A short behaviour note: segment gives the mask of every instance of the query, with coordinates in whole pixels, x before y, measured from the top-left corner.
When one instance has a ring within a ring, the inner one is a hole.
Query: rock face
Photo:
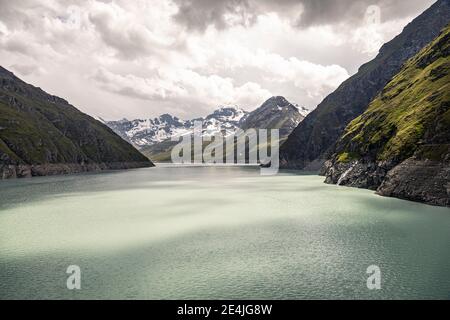
[[[86,164],[68,163],[62,163],[54,164],[50,163],[46,164],[22,165],[0,165],[1,179],[6,179],[27,177],[40,176],[48,176],[66,174],[73,174],[85,172],[92,172],[106,170],[122,170],[154,166],[146,162],[110,162],[108,163],[90,163]]]
[[[78,110],[63,99],[48,94],[42,90],[26,83],[4,68],[0,67],[0,177],[5,178],[80,172],[110,169],[121,169],[153,166],[151,162],[128,143],[124,141],[105,125]]]
[[[450,207],[450,152],[447,151],[447,159],[444,161],[435,161],[411,158],[406,160],[389,171],[382,184],[377,190],[380,195],[400,198],[419,202],[423,202],[436,205]]]
[[[281,166],[285,168],[302,169],[319,169],[332,152],[335,144],[349,122],[364,112],[369,104],[401,68],[405,62],[416,54],[425,46],[438,36],[439,32],[450,22],[450,0],[440,0],[404,28],[403,32],[391,41],[383,46],[375,59],[361,67],[357,74],[348,79],[334,92],[324,99],[322,103],[295,129],[281,149],[280,154]]]
[[[367,188],[377,190],[378,194],[443,206],[450,206],[450,56],[450,24],[435,40],[407,62],[403,68],[371,103],[365,112],[350,123],[336,145],[335,153],[325,166],[326,182],[355,187]]]

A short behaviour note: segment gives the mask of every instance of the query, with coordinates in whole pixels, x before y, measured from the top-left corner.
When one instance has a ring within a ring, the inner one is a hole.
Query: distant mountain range
[[[153,166],[152,162],[140,153],[131,145],[123,140],[104,124],[81,112],[65,100],[47,93],[42,90],[24,82],[7,70],[0,66],[0,178],[24,177],[112,169],[121,169]]]
[[[285,130],[284,135],[288,132],[290,133],[309,112],[306,108],[291,104],[284,97],[276,97],[269,99],[261,108],[251,112],[246,111],[236,106],[225,107],[221,107],[204,118],[198,118],[190,120],[182,120],[169,114],[164,114],[156,118],[150,119],[138,119],[132,120],[124,119],[116,121],[102,121],[123,138],[139,148],[156,144],[171,138],[173,136],[180,136],[189,132],[192,132],[195,121],[201,121],[205,130],[205,134],[212,134],[220,128],[229,132],[233,132],[240,128],[282,128]]]
[[[208,130],[208,133],[212,133],[219,128],[230,131],[235,131],[246,118],[249,113],[237,107],[220,107],[220,108],[204,118],[200,118],[189,120],[182,120],[169,114],[165,114],[153,119],[140,119],[130,120],[124,119],[117,121],[104,121],[108,126],[123,138],[139,148],[156,144],[171,138],[173,136],[180,136],[193,130],[195,121],[201,121],[204,128]]]
[[[211,136],[220,130],[225,136],[233,133],[238,129],[280,129],[280,140],[283,142],[292,131],[305,117],[309,113],[306,108],[292,104],[283,97],[279,96],[268,99],[262,106],[251,112],[248,112],[236,106],[232,107],[221,107],[205,117],[189,120],[182,120],[171,115],[165,114],[153,119],[142,119],[130,120],[124,119],[117,121],[104,121],[108,126],[124,139],[128,141],[134,145],[150,158],[156,161],[170,161],[170,151],[177,142],[170,141],[172,136],[182,136],[186,134],[192,133],[195,121],[201,121],[203,125],[203,136]]]

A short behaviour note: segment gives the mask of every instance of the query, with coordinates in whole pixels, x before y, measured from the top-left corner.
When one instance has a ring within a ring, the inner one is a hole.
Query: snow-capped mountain
[[[243,110],[237,107],[221,107],[217,110],[203,119],[201,119],[203,123],[203,135],[211,136],[220,131],[226,135],[234,133],[238,129],[240,128],[241,124],[248,116],[249,112]]]
[[[246,130],[251,128],[260,129],[280,129],[280,139],[284,141],[292,131],[305,117],[309,111],[305,108],[289,102],[283,97],[272,97],[266,101],[263,105],[251,112],[248,112],[238,107],[221,107],[205,117],[189,120],[182,120],[169,114],[165,114],[153,119],[142,119],[130,120],[124,119],[116,121],[102,121],[107,125],[124,139],[131,143],[152,159],[165,161],[170,155],[170,151],[174,144],[170,139],[174,136],[180,136],[193,133],[195,121],[202,121],[202,136],[212,136],[219,131],[226,136],[234,133],[238,129]]]
[[[298,110],[298,111],[303,118],[305,118],[310,112],[311,111],[303,106],[299,106],[298,104],[293,104]]]
[[[245,130],[253,128],[256,129],[279,129],[281,138],[287,137],[305,117],[300,111],[299,109],[306,110],[290,103],[287,99],[281,96],[277,96],[269,99],[265,102],[257,109],[250,113],[241,124],[241,129]]]
[[[212,135],[220,129],[230,133],[239,128],[241,123],[245,120],[249,113],[237,107],[221,107],[205,118],[199,118],[185,121],[171,115],[165,114],[153,119],[138,119],[132,120],[124,119],[116,121],[104,121],[110,128],[123,138],[139,148],[152,145],[169,139],[173,136],[180,136],[193,131],[195,121],[201,121],[203,124],[203,135]]]
[[[205,117],[185,121],[167,114],[165,114],[153,119],[137,119],[132,121],[125,119],[117,121],[102,121],[123,138],[133,144],[145,155],[151,159],[160,162],[170,161],[171,150],[179,141],[171,141],[171,137],[192,134],[196,120],[202,122],[202,136],[212,136],[220,130],[223,135],[227,136],[235,133],[237,129],[247,130],[248,129],[279,129],[280,137],[280,141],[285,141],[289,135],[306,116],[309,112],[309,110],[296,104],[292,104],[283,97],[278,97],[273,97],[264,102],[260,107],[251,112],[245,111],[237,107],[221,107]]]

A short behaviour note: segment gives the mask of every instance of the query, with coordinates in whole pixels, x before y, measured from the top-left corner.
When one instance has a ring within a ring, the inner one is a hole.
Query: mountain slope
[[[326,182],[364,188],[377,189],[380,194],[439,205],[450,206],[450,48],[450,26],[444,30],[440,36],[413,58],[406,63],[404,67],[383,90],[363,114],[350,123],[336,146],[336,153],[326,167]]]
[[[81,112],[64,100],[46,93],[40,89],[26,83],[4,68],[0,67],[0,173],[3,178],[64,173],[93,170],[152,166],[151,162],[102,123]]]
[[[116,121],[105,121],[105,124],[125,140],[131,143],[137,147],[140,147],[160,142],[170,137],[170,136],[185,132],[187,124],[181,120],[168,114],[164,114],[157,118],[153,119],[139,119],[131,120],[124,119]]]
[[[305,117],[299,110],[300,109],[292,104],[283,97],[277,96],[279,97],[273,97],[266,101],[262,106],[250,113],[240,126],[242,130],[253,129],[280,129],[280,137],[287,137]]]
[[[289,102],[283,97],[271,97],[257,109],[249,113],[232,112],[228,107],[228,117],[222,118],[218,117],[218,114],[223,114],[227,109],[220,109],[203,120],[203,135],[211,136],[219,129],[219,123],[223,133],[227,135],[234,133],[238,129],[280,129],[280,140],[283,142],[296,126],[303,120],[306,113],[306,109],[300,109]],[[156,161],[166,162],[171,160],[171,149],[179,142],[174,142],[169,139],[159,143],[147,146],[142,148],[142,152]],[[205,142],[204,147],[208,146],[210,142]],[[192,127],[185,132],[192,132]]]
[[[369,104],[401,68],[403,64],[439,35],[439,32],[450,22],[450,0],[440,0],[405,27],[401,34],[383,46],[375,59],[361,67],[357,73],[346,81],[334,92],[327,97],[323,101],[293,132],[280,150],[281,166],[287,168],[306,169],[318,169],[332,152],[334,145],[343,132],[348,123],[364,112]]]

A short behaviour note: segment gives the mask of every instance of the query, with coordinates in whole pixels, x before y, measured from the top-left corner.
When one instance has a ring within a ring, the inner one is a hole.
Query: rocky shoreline
[[[351,187],[362,188],[373,190],[377,190],[382,183],[388,172],[396,166],[391,162],[377,162],[362,160],[358,161],[353,161],[346,163],[342,163],[331,161],[327,161],[321,171],[320,174],[326,177],[325,183]]]
[[[414,201],[440,206],[445,206],[450,207],[450,163],[446,163],[434,161],[409,159],[389,171],[380,187],[378,188],[377,193],[381,195]]]
[[[81,173],[86,172],[95,172],[107,170],[120,170],[150,167],[155,166],[150,162],[113,162],[111,163],[93,163],[87,164],[69,163],[47,164],[42,164],[28,165],[24,164],[14,165],[0,164],[0,175],[1,179],[10,179],[40,176],[46,176]]]
[[[382,196],[392,197],[439,206],[445,206],[450,207],[450,162],[435,161],[410,158],[397,165],[392,162],[374,162],[354,161],[347,163],[334,163],[328,160],[321,172],[326,178],[325,183],[351,187],[362,188],[376,191],[376,193]]]

